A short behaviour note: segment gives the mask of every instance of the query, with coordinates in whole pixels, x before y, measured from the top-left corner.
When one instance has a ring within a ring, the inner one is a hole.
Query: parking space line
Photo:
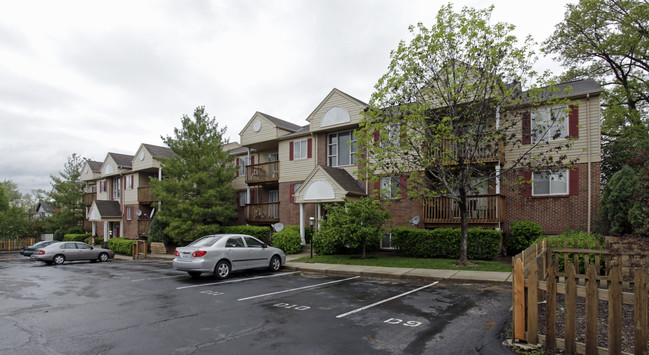
[[[183,277],[188,276],[185,274],[181,274],[172,276],[156,277],[130,280],[134,282],[141,281],[156,280],[161,279],[172,278]]]
[[[205,284],[185,286],[175,288],[178,289],[176,290],[191,288],[206,286],[220,285],[224,284],[241,282],[253,280],[257,279],[277,277],[290,275],[298,273],[299,272],[287,272],[289,273],[276,274],[272,275],[255,277],[244,279],[233,280],[223,281]]]
[[[324,283],[313,285],[296,288],[287,290],[279,291],[265,294],[247,297],[245,298],[238,299],[238,301],[242,301],[257,298],[273,295],[300,290],[304,289],[313,288],[330,284],[338,283],[351,280],[354,279],[361,277],[359,276],[356,276],[348,278],[345,279],[332,281]]]
[[[427,285],[407,292],[394,296],[388,299],[383,300],[367,306],[362,307],[352,311],[338,315],[336,318],[342,318],[347,316],[373,307],[392,300],[405,296],[412,293],[417,292],[426,288],[431,287],[439,283],[439,281],[436,281],[432,283]]]

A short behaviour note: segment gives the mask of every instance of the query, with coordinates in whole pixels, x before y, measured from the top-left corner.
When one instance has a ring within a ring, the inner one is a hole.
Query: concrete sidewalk
[[[511,272],[469,271],[471,270],[448,270],[405,268],[367,266],[335,264],[309,263],[297,262],[296,260],[301,258],[310,256],[310,252],[303,252],[296,254],[287,255],[287,260],[284,266],[285,269],[304,272],[321,273],[329,275],[342,275],[402,279],[409,279],[425,281],[477,282],[484,283],[496,283],[507,284],[511,283]],[[175,256],[171,254],[148,254],[146,259],[142,259],[136,260],[142,262],[159,262],[170,263]],[[115,255],[115,259],[133,261],[132,257],[123,255]]]

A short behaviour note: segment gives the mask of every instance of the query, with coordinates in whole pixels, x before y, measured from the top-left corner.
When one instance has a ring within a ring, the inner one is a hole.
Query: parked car
[[[53,263],[58,265],[62,264],[66,261],[75,261],[82,260],[99,261],[104,262],[110,259],[114,258],[114,251],[107,249],[94,247],[82,242],[58,242],[36,250],[32,255],[33,259],[45,262],[47,264],[51,264]]]
[[[42,241],[29,246],[25,246],[21,249],[20,254],[28,257],[32,255],[35,249],[41,248],[57,242],[58,241]]]
[[[193,278],[197,278],[203,273],[213,273],[216,279],[225,279],[234,271],[259,268],[267,268],[273,271],[279,270],[286,260],[286,254],[280,249],[271,247],[251,236],[238,234],[219,234],[205,236],[184,247],[176,248],[173,263],[173,269],[187,272]]]

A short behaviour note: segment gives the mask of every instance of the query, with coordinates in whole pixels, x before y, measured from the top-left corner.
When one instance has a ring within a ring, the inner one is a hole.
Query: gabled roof
[[[366,191],[355,178],[344,169],[340,168],[336,168],[325,165],[321,165],[321,168],[336,182],[344,189],[350,194],[361,195],[365,195]]]
[[[101,168],[103,164],[104,163],[96,161],[90,160],[86,160],[87,163],[93,173],[99,173],[101,172]]]
[[[170,157],[175,156],[175,153],[170,148],[162,146],[158,146],[149,144],[143,144],[145,143],[141,144],[143,145],[152,156],[152,157],[157,159],[160,158],[166,158]]]
[[[133,155],[129,155],[109,152],[108,155],[111,156],[119,168],[132,168],[132,161],[134,157]]]
[[[603,91],[601,87],[593,78],[589,78],[585,79],[560,83],[555,85],[553,89],[557,89],[552,91],[548,91],[548,87],[540,88],[541,92],[535,94],[535,100],[541,99],[560,98],[571,98],[582,97],[591,94],[599,94]],[[522,93],[524,102],[533,101],[526,97],[533,91],[529,90]]]
[[[310,129],[310,125],[305,125],[307,126],[303,126],[298,130],[292,133],[286,134],[282,136],[278,137],[278,139],[283,140],[281,139],[286,139],[303,136],[311,134]]]
[[[256,112],[261,115],[270,121],[278,127],[283,129],[286,130],[294,132],[301,128],[301,126],[292,123],[272,116],[258,111]]]
[[[334,88],[307,117],[307,121],[311,121],[308,119],[313,116],[331,97],[332,96],[336,93],[340,94],[353,101],[363,106],[369,106],[368,104],[342,91],[336,88]]]
[[[41,207],[45,212],[50,213],[54,212],[53,211],[53,207],[48,203],[44,201],[39,201],[36,207],[36,211],[40,211],[39,210]]]
[[[346,196],[352,196],[357,197],[366,195],[365,189],[351,174],[344,169],[331,167],[324,165],[317,165],[304,181],[300,187],[295,191],[295,202],[301,203],[342,202]]]
[[[92,205],[90,209],[89,215],[89,219],[94,221],[110,219],[121,219],[122,215],[120,203],[114,200],[95,200]]]

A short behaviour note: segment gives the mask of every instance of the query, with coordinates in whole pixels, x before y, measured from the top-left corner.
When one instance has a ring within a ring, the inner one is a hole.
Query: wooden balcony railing
[[[91,206],[94,201],[96,200],[97,196],[97,194],[95,193],[85,193],[83,199],[85,207],[86,206]]]
[[[251,184],[255,184],[273,182],[277,182],[279,179],[279,161],[274,161],[265,163],[250,165],[246,166],[246,183]]]
[[[246,206],[247,210],[246,212],[248,217],[247,220],[248,222],[257,223],[274,223],[279,222],[279,202],[274,202],[272,203],[265,203],[251,204]]]
[[[466,160],[477,163],[489,163],[504,162],[504,142],[495,142],[497,145],[497,149],[484,147],[477,147],[469,149],[463,152],[471,155]],[[457,163],[457,158],[449,158],[448,156],[454,157],[456,156],[455,151],[464,150],[463,147],[453,140],[443,140],[441,150],[442,151],[449,155],[444,157],[444,164],[452,165]]]
[[[150,226],[152,222],[152,219],[140,219],[137,221],[138,235],[141,236],[146,236],[149,234]]]
[[[138,190],[138,202],[141,203],[149,203],[157,201],[153,195],[151,191],[151,187],[149,186],[145,186],[143,187],[139,187]]]
[[[481,195],[477,196],[467,196],[468,220],[468,224],[483,224],[503,222],[504,218],[504,196],[500,195]],[[455,201],[447,197],[439,197],[437,198],[429,199],[424,202],[423,222],[427,224],[460,224],[460,210]]]

